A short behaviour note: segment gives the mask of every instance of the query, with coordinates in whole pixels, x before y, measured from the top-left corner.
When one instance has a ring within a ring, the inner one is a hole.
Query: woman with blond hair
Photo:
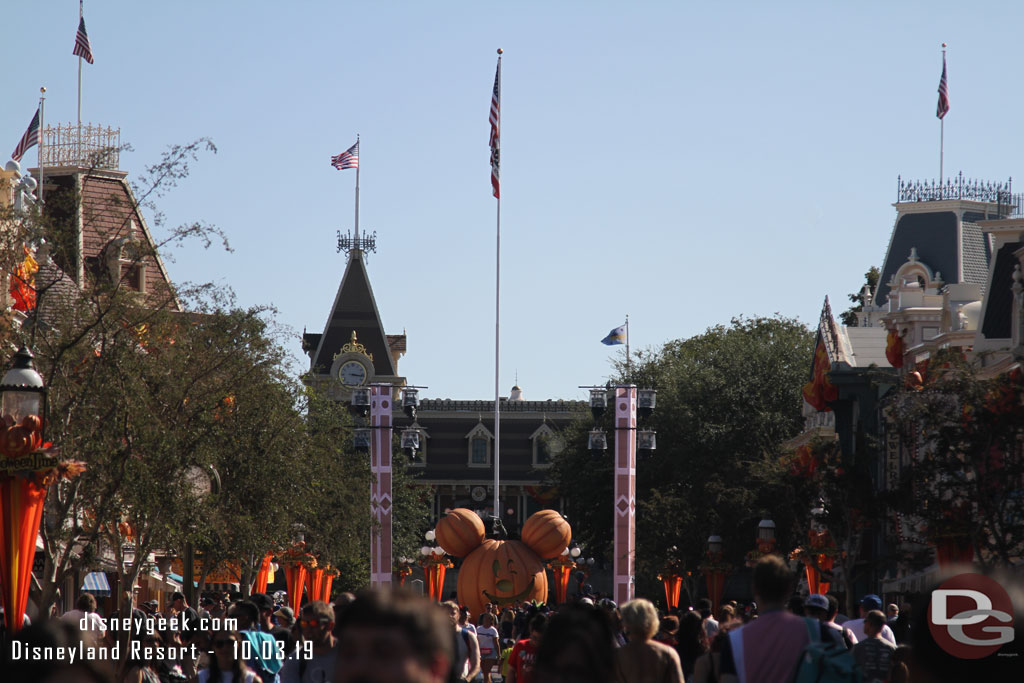
[[[673,648],[652,640],[659,627],[659,618],[653,604],[645,599],[636,599],[623,604],[620,608],[621,618],[629,640],[627,644],[617,649],[615,653],[616,672],[620,683],[683,683],[684,679],[678,654]]]

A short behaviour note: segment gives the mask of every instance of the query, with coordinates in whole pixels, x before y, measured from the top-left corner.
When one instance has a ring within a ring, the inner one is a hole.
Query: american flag
[[[939,96],[936,115],[941,121],[948,112],[950,108],[947,80],[945,54],[943,57],[943,68],[938,89]]]
[[[353,168],[358,169],[359,151],[359,141],[343,153],[338,155],[332,156],[331,160],[331,164],[339,170],[351,169]]]
[[[27,150],[37,144],[39,140],[40,116],[39,108],[36,112],[30,123],[28,128],[18,143],[12,155],[12,159],[19,162]]]
[[[80,17],[80,24],[76,33],[75,44],[72,54],[83,58],[89,63],[93,65],[94,61],[84,21],[84,17]]]
[[[499,55],[491,102],[489,119],[490,127],[491,173],[491,181],[494,197],[500,198],[500,107],[501,85],[501,59],[499,51]]]

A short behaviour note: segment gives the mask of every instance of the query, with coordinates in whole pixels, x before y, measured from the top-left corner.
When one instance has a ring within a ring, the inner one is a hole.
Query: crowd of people
[[[691,607],[660,614],[650,601],[640,598],[618,605],[606,598],[596,600],[584,595],[554,609],[538,604],[489,605],[477,616],[453,600],[439,604],[403,590],[343,594],[332,604],[319,601],[304,603],[297,613],[263,593],[229,603],[206,597],[195,610],[177,593],[162,612],[155,603],[145,603],[126,620],[99,618],[93,596],[84,593],[73,612],[23,629],[5,644],[2,680],[54,683],[339,683],[676,683],[774,683],[833,680],[894,683],[981,680],[1024,680],[1003,673],[1024,665],[1013,648],[984,661],[957,659],[937,648],[920,618],[914,620],[909,606],[883,605],[877,595],[862,596],[857,619],[842,619],[834,595],[793,596],[795,575],[780,557],[767,556],[753,570],[754,603],[725,602],[715,608],[706,599]],[[120,678],[114,676],[116,662],[128,659]],[[108,656],[88,658],[89,646]],[[126,643],[126,658],[113,648]],[[119,620],[130,626],[119,631]]]

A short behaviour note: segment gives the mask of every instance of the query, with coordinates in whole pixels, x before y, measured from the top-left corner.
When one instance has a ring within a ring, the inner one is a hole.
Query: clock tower
[[[338,250],[347,252],[348,260],[331,310],[321,333],[304,332],[303,337],[303,350],[310,356],[310,372],[307,380],[312,384],[328,387],[333,398],[340,400],[349,400],[352,389],[375,383],[385,383],[400,386],[405,382],[397,373],[398,360],[405,351],[405,335],[389,335],[385,333],[369,280],[364,258],[366,251],[375,251],[375,236],[342,237],[338,236]]]

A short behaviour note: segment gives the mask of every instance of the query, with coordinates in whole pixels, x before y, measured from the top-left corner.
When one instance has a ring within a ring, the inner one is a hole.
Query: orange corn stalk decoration
[[[253,592],[258,593],[265,593],[268,581],[271,562],[273,555],[268,552],[263,558],[254,583]]]
[[[25,259],[17,265],[10,276],[9,291],[14,302],[12,306],[14,310],[26,311],[33,310],[36,306],[35,273],[39,271],[39,266],[28,247],[24,247]]]

